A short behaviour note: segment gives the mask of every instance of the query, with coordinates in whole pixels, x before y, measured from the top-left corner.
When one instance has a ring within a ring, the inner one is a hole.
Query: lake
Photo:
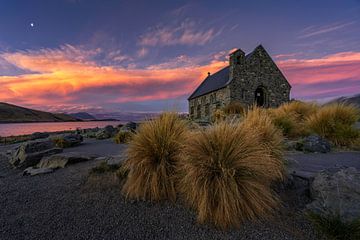
[[[18,135],[31,134],[35,132],[52,132],[70,130],[75,130],[78,128],[82,129],[91,128],[95,128],[97,127],[102,128],[108,125],[116,126],[124,122],[120,121],[91,121],[87,122],[57,122],[35,123],[8,123],[0,124],[0,136],[4,137],[7,136],[14,136]]]

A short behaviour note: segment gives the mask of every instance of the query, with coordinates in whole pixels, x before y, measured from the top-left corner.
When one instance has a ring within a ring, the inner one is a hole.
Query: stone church
[[[289,101],[289,98],[291,86],[280,70],[266,51],[260,44],[250,53],[246,55],[240,48],[229,55],[229,66],[226,67],[213,74],[208,73],[208,75],[204,80],[191,95],[188,99],[189,103],[189,114],[192,119],[202,121],[209,121],[214,111],[225,106],[231,102],[239,102],[246,106],[255,104],[259,106],[267,108],[272,107],[276,107],[284,103]]]

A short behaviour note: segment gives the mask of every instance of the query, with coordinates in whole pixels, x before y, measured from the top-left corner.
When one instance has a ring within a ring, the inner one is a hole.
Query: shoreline
[[[83,120],[79,119],[75,121],[0,121],[0,125],[3,124],[16,124],[33,123],[61,123],[78,122],[96,122],[113,121],[120,122],[123,120],[113,119],[105,119],[87,120]]]

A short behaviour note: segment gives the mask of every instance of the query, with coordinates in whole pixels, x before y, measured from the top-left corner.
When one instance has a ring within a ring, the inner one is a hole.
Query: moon
[[[30,24],[31,27],[34,27],[34,23],[32,21]]]

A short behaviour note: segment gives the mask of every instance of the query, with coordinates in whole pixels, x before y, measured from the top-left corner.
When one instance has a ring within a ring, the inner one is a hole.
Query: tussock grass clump
[[[334,103],[336,104],[326,105],[321,108],[314,114],[309,117],[306,122],[306,126],[312,131],[329,140],[334,144],[340,146],[349,146],[353,144],[360,136],[360,132],[353,126],[359,118],[359,109],[352,105],[340,103]]]
[[[307,214],[308,219],[313,223],[317,231],[325,235],[331,239],[338,240],[355,240],[360,239],[360,219],[355,220],[351,222],[345,222],[337,215],[322,216],[322,215],[311,212]]]
[[[272,157],[267,148],[262,145],[255,131],[236,123],[228,123],[222,122],[202,131],[197,132],[189,135],[180,168],[179,189],[183,194],[185,199],[191,206],[195,208],[198,214],[198,221],[201,223],[209,222],[220,228],[227,228],[240,225],[241,221],[255,219],[263,216],[271,212],[279,203],[277,197],[270,188],[270,182],[282,178],[282,169],[279,165],[279,161]]]
[[[278,159],[280,167],[282,166],[283,152],[283,136],[281,131],[274,125],[270,116],[268,115],[266,110],[258,107],[254,106],[246,113],[242,122],[242,128],[246,128],[250,131],[255,131],[261,142],[268,150],[277,161]]]
[[[108,165],[106,161],[102,162],[97,166],[96,166],[91,169],[90,170],[90,174],[99,174],[111,172],[116,172],[121,167],[118,165]]]
[[[222,111],[227,115],[234,114],[241,114],[241,115],[245,113],[245,108],[241,103],[237,101],[232,101],[234,102],[231,102],[224,107],[223,107]]]
[[[128,197],[138,199],[158,200],[167,199],[174,201],[176,199],[175,180],[176,167],[182,153],[187,131],[186,122],[180,119],[176,113],[164,113],[157,118],[146,122],[141,125],[138,130],[129,143],[128,152],[128,158],[124,164],[124,168],[128,173],[126,181],[123,187],[123,192]]]
[[[58,147],[61,148],[67,148],[71,147],[71,143],[60,137],[61,138],[57,138],[53,139],[54,144]]]
[[[305,127],[305,120],[312,115],[318,111],[319,107],[316,103],[307,103],[299,101],[291,101],[293,102],[286,103],[282,105],[276,109],[272,109],[268,110],[273,122],[278,128],[282,130],[283,134],[288,137],[301,137],[310,134],[309,130]]]
[[[219,109],[217,109],[213,112],[212,117],[212,122],[217,123],[218,123],[225,120],[226,119],[226,115],[223,110]]]
[[[116,144],[128,143],[130,140],[133,134],[132,132],[128,131],[120,131],[115,135],[114,140]]]

